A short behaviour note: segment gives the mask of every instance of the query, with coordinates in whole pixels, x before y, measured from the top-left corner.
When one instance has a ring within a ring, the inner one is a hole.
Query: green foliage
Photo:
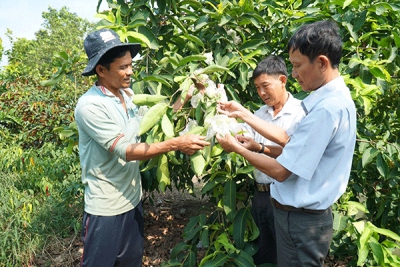
[[[0,250],[0,266],[23,266],[30,261],[35,252],[40,251],[45,244],[46,240],[56,235],[60,237],[69,236],[80,229],[80,217],[82,210],[82,196],[83,190],[80,181],[80,167],[77,155],[67,153],[63,147],[58,148],[50,143],[38,150],[24,150],[13,142],[8,145],[3,144],[0,148],[1,159],[0,164],[0,176],[2,183],[0,190],[0,199],[2,204],[0,208],[0,235],[2,244]]]
[[[0,238],[1,242],[0,251],[0,266],[22,266],[30,257],[33,254],[38,242],[38,238],[31,234],[28,230],[30,227],[34,211],[38,205],[37,201],[35,199],[34,194],[31,190],[23,191],[18,190],[14,184],[19,178],[17,174],[6,174],[0,171],[0,178],[2,182],[2,186],[0,188],[0,200],[2,204],[0,207]]]
[[[63,51],[71,58],[79,58],[80,62],[78,71],[74,71],[74,76],[80,76],[79,70],[83,70],[84,55],[83,48],[83,38],[87,33],[93,29],[93,25],[86,20],[80,18],[74,13],[70,13],[68,8],[64,7],[59,10],[53,9],[49,7],[48,12],[43,12],[42,16],[44,20],[43,28],[36,32],[34,40],[28,40],[24,38],[13,39],[11,30],[6,31],[12,46],[11,51],[6,51],[9,63],[4,69],[7,79],[9,83],[16,83],[24,85],[37,86],[44,79],[53,75],[54,71],[53,62],[55,53],[60,57],[66,57],[59,52]],[[58,88],[67,88],[71,86],[71,83],[60,83]],[[10,87],[10,84],[5,84],[6,89]],[[56,65],[60,59],[56,58]],[[84,79],[79,77],[81,83]],[[72,71],[67,69],[67,73]]]
[[[390,230],[377,227],[374,224],[367,220],[369,211],[363,205],[358,202],[349,201],[351,194],[344,194],[336,206],[336,211],[333,212],[334,218],[334,226],[335,234],[331,245],[331,249],[337,257],[348,257],[348,255],[357,255],[357,258],[353,258],[349,263],[350,266],[382,266],[398,266],[400,262],[400,257],[398,256],[399,248],[400,236],[394,232]]]
[[[399,211],[398,199],[399,148],[398,144],[399,128],[398,112],[399,74],[400,59],[398,53],[400,31],[397,20],[400,7],[398,3],[388,3],[377,1],[336,1],[332,2],[312,1],[184,1],[175,0],[142,2],[138,0],[128,4],[123,1],[108,1],[111,10],[98,15],[103,19],[98,26],[112,28],[120,34],[123,40],[142,43],[141,59],[135,62],[136,74],[134,88],[135,92],[166,95],[176,99],[178,91],[184,98],[187,88],[184,81],[193,71],[208,66],[202,56],[211,52],[215,65],[228,69],[224,71],[214,71],[210,76],[211,80],[224,84],[230,98],[241,102],[251,109],[256,108],[260,102],[249,80],[252,70],[264,56],[274,53],[287,58],[286,44],[292,33],[303,23],[324,19],[333,19],[339,24],[344,41],[343,58],[340,68],[356,102],[358,115],[358,137],[349,189],[353,201],[364,203],[368,209],[366,229],[379,232],[373,225],[399,232],[398,225]],[[216,187],[204,193],[213,194],[230,189],[228,181],[234,176],[237,159],[232,161],[223,153],[214,158],[206,155],[201,151],[205,164],[204,168],[197,165],[196,170],[185,168],[185,164],[177,165],[170,164],[169,172],[172,181],[175,167],[198,174],[202,171],[202,179],[207,182],[204,188]],[[208,241],[209,248],[204,261],[217,262],[222,266],[227,263],[233,250],[218,244],[218,240],[226,240],[222,237]],[[188,240],[177,249],[170,264],[191,265],[197,252],[194,246],[199,238],[195,234],[192,241]],[[215,196],[220,209],[224,211],[224,220],[231,221],[238,210],[229,205],[236,195],[231,189],[226,197]],[[146,141],[162,141],[165,137],[159,124],[152,123],[146,135]],[[295,81],[289,78],[289,89],[299,97],[304,97]],[[377,246],[373,245],[367,248],[375,253],[366,255],[370,262],[382,262],[375,254]],[[167,115],[176,130],[181,123],[178,115],[172,115],[167,111]],[[189,176],[176,179],[177,186],[184,189],[186,184],[190,186]],[[197,110],[186,112],[198,120],[208,111],[196,115]],[[165,157],[151,161],[152,166],[157,166],[157,160],[163,160],[165,166]],[[197,223],[205,228],[204,219],[197,218]],[[385,234],[379,236],[381,243],[388,238]],[[187,158],[173,155],[180,162]],[[214,175],[223,171],[223,177]],[[226,239],[232,238],[228,230]],[[160,121],[165,120],[165,116],[159,116]],[[231,242],[236,246],[242,242]],[[220,254],[222,246],[225,254]],[[225,230],[230,228],[224,223]],[[236,186],[242,184],[236,180]]]
[[[9,65],[0,71],[0,177],[3,184],[0,190],[0,223],[1,231],[0,266],[24,266],[31,265],[34,255],[41,251],[48,241],[56,236],[61,238],[79,233],[83,201],[82,197],[83,189],[80,180],[81,172],[77,152],[73,142],[69,146],[70,150],[66,151],[63,141],[60,137],[67,136],[71,141],[75,134],[77,140],[77,131],[73,131],[74,122],[70,126],[72,133],[63,130],[73,119],[73,111],[78,96],[89,87],[89,82],[77,78],[84,66],[80,57],[84,53],[82,46],[84,33],[88,30],[89,23],[63,9],[59,11],[51,9],[43,15],[48,21],[44,30],[36,35],[37,39],[32,41],[23,39],[12,41],[12,50],[8,51]],[[61,68],[67,72],[60,81],[52,87],[39,84],[53,73],[53,66]]]
[[[206,134],[205,118],[214,116],[215,106],[202,104],[195,108],[185,106],[177,112],[173,112],[172,103],[179,98],[184,99],[193,81],[190,75],[201,68],[215,83],[223,83],[230,99],[239,101],[252,110],[262,104],[250,80],[253,69],[262,58],[273,53],[288,59],[286,44],[293,32],[304,23],[325,19],[333,19],[339,24],[344,41],[343,58],[340,68],[356,102],[358,117],[357,141],[350,182],[347,192],[335,207],[335,234],[330,253],[337,258],[350,259],[348,266],[358,266],[365,260],[367,266],[398,266],[398,258],[396,252],[399,248],[399,178],[400,164],[399,141],[399,59],[400,33],[398,22],[399,2],[365,1],[279,1],[260,0],[246,1],[136,0],[127,3],[123,0],[107,0],[111,9],[97,15],[102,19],[97,26],[112,28],[126,41],[140,43],[142,47],[140,58],[134,62],[134,83],[132,87],[136,94],[156,95],[142,100],[141,104],[155,107],[158,102],[151,99],[162,96],[166,104],[162,104],[158,118],[145,127],[143,141],[158,142],[175,136],[184,129],[190,118],[199,124],[192,133]],[[0,174],[5,186],[0,191],[2,203],[0,221],[3,244],[0,256],[6,266],[19,266],[27,262],[31,254],[43,241],[42,236],[55,233],[67,234],[78,229],[77,215],[80,211],[82,189],[79,181],[80,173],[76,147],[78,135],[73,119],[73,110],[78,96],[90,86],[91,80],[81,78],[80,74],[86,62],[83,50],[83,37],[92,27],[64,8],[59,11],[51,9],[43,14],[45,21],[44,28],[36,34],[36,40],[13,39],[10,30],[8,34],[13,50],[5,52],[9,58],[9,65],[0,72]],[[172,152],[141,163],[143,187],[146,191],[165,190],[173,186],[193,193],[192,176],[196,175],[205,183],[201,193],[210,197],[217,207],[209,213],[201,214],[191,219],[185,230],[183,242],[173,248],[168,266],[253,266],[251,256],[256,251],[251,242],[258,234],[248,210],[252,190],[251,167],[238,155],[224,153],[217,143],[190,157],[179,152]],[[299,98],[306,96],[290,76],[287,88]],[[199,241],[206,251],[204,258],[197,262]],[[210,64],[206,55],[211,53],[213,59]]]

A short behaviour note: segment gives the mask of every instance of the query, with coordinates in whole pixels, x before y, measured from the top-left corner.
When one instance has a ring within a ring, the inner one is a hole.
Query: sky
[[[47,12],[49,7],[59,10],[64,6],[68,8],[71,13],[76,13],[79,17],[84,18],[92,22],[97,22],[98,18],[95,17],[98,0],[0,0],[0,37],[2,40],[4,49],[7,50],[11,48],[10,42],[5,34],[9,28],[12,32],[13,39],[20,38],[25,38],[31,40],[35,38],[34,33],[41,29],[41,25],[45,22],[42,16],[42,12]],[[108,8],[106,0],[103,1],[100,7],[100,11]],[[3,58],[0,64],[0,66],[7,65],[7,60],[3,54]]]

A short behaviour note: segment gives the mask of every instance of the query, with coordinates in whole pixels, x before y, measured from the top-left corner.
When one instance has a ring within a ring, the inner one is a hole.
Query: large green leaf
[[[167,114],[164,114],[162,117],[161,125],[162,129],[166,136],[166,139],[170,139],[170,138],[174,137],[174,131],[173,126]]]
[[[366,149],[363,154],[362,157],[362,166],[364,167],[374,159],[379,154],[379,150],[373,147],[369,147],[371,148]]]
[[[202,175],[205,167],[205,160],[201,152],[202,151],[197,151],[192,155],[190,157],[190,161],[191,167],[195,174],[199,177]]]
[[[158,103],[149,109],[145,114],[142,119],[141,123],[139,127],[139,135],[141,135],[145,133],[150,129],[158,122],[159,122],[163,115],[164,115],[168,108],[168,104],[166,103]]]
[[[191,55],[189,56],[188,56],[184,58],[179,62],[179,66],[183,66],[189,63],[189,62],[196,61],[203,61],[207,59],[205,56],[201,55]]]
[[[237,266],[242,267],[254,266],[254,262],[252,257],[250,255],[243,251],[240,251],[240,253],[233,256],[234,262]]]
[[[225,252],[216,251],[216,252],[209,255],[202,259],[199,265],[199,267],[210,267],[225,266],[226,262],[229,260],[229,256],[224,253]]]
[[[223,203],[224,207],[223,207],[229,221],[233,222],[234,219],[236,214],[236,185],[235,181],[231,179],[226,182],[224,188]]]
[[[235,243],[236,248],[241,249],[243,249],[245,244],[245,234],[247,222],[250,219],[251,215],[250,211],[246,208],[241,208],[237,213],[234,219],[233,230],[233,236]]]
[[[165,192],[166,187],[170,185],[171,184],[170,177],[169,169],[168,164],[168,159],[166,155],[164,154],[162,155],[161,155],[159,160],[156,174],[157,176],[157,180],[159,184],[159,187],[162,192]]]
[[[229,69],[225,67],[217,65],[210,65],[200,71],[200,73],[205,74],[212,74],[216,72],[219,72],[228,71]]]
[[[169,87],[171,87],[171,84],[168,82],[167,77],[163,77],[159,75],[155,76],[156,75],[150,75],[143,78],[144,81],[153,81],[161,83]]]

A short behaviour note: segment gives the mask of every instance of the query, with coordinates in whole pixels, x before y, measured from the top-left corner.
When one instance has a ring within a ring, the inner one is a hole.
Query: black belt
[[[264,184],[255,182],[255,189],[256,187],[257,191],[262,192],[269,192],[270,190],[270,183],[268,184]]]
[[[310,213],[321,214],[325,212],[327,210],[314,210],[302,208],[298,208],[291,206],[287,205],[283,205],[281,204],[273,198],[270,198],[271,202],[271,203],[275,208],[286,211],[291,212],[303,212]]]

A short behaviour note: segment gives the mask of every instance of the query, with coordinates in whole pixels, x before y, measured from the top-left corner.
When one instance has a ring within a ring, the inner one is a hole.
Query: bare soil
[[[187,193],[183,194],[175,190],[164,193],[156,193],[152,196],[153,202],[148,199],[144,200],[145,224],[144,229],[145,233],[143,267],[155,267],[159,266],[170,259],[170,251],[178,243],[183,241],[182,234],[185,227],[189,219],[197,214],[204,207],[213,208],[208,199],[195,198]],[[68,238],[51,240],[41,253],[37,254],[30,267],[79,267],[82,253],[83,252],[81,239],[79,233],[78,235]],[[333,259],[329,259],[324,267],[347,267],[346,263],[342,261],[336,263]]]
[[[163,193],[155,193],[152,197],[152,201],[147,197],[144,202],[144,210],[145,218],[144,227],[145,235],[144,248],[143,267],[154,267],[159,266],[170,259],[170,250],[177,244],[183,241],[182,234],[185,226],[190,218],[194,216],[204,207],[212,207],[207,198],[203,199],[199,197],[195,198],[187,193],[182,193],[174,190]],[[80,261],[83,249],[80,233],[70,238],[60,239],[55,238],[48,243],[41,252],[36,255],[31,266],[54,267],[76,267],[80,266]]]

